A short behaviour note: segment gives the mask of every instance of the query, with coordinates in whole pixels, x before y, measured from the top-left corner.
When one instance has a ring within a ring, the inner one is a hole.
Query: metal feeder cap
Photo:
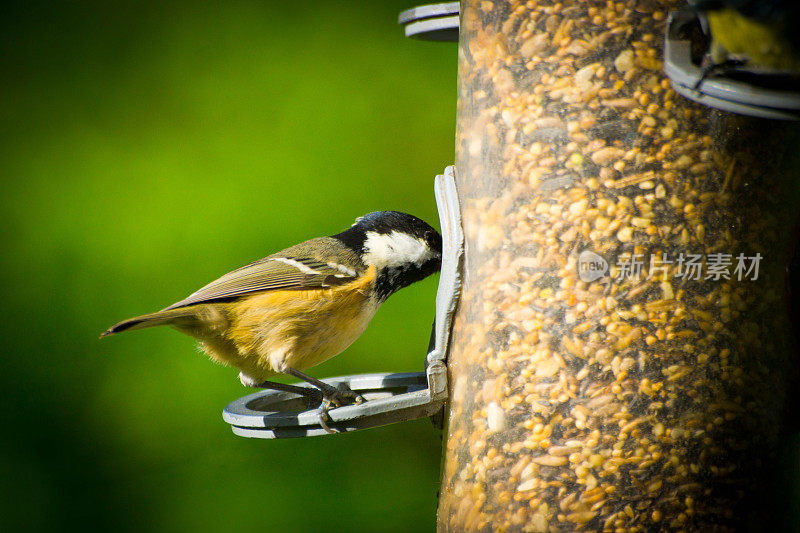
[[[459,33],[459,19],[460,7],[457,1],[437,4],[422,5],[404,11],[399,14],[398,22],[405,26],[405,36],[422,40],[446,42],[457,42]]]

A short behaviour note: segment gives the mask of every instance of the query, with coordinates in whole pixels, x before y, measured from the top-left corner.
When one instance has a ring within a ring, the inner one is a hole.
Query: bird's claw
[[[739,58],[728,58],[721,62],[708,62],[701,67],[701,74],[693,86],[693,90],[698,91],[703,83],[708,79],[720,74],[724,75],[728,71],[738,68],[747,64],[747,61]]]
[[[320,406],[318,414],[319,424],[326,432],[330,434],[336,433],[339,431],[334,429],[330,428],[328,424],[332,421],[329,415],[329,411],[333,405],[328,400],[324,400]]]
[[[336,403],[338,407],[345,405],[356,404],[360,404],[366,401],[364,397],[348,388],[346,384],[342,383],[338,387],[336,393],[333,394],[332,400]]]
[[[347,387],[342,383],[337,390],[323,397],[323,401],[321,402],[318,415],[320,426],[328,433],[336,433],[339,431],[331,428],[327,425],[332,421],[329,415],[329,410],[348,405],[357,404],[361,404],[366,401],[363,396],[349,389],[341,387]]]

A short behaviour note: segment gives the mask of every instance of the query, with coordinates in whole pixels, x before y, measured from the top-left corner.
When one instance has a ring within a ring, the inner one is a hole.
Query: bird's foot
[[[329,433],[337,432],[329,427],[331,420],[328,413],[332,409],[347,405],[364,403],[366,401],[361,395],[351,390],[345,383],[340,383],[337,387],[310,376],[290,367],[283,367],[281,371],[310,383],[320,391],[322,395],[322,402],[319,409],[319,421],[321,426]]]
[[[324,393],[317,388],[305,387],[268,381],[259,382],[243,374],[240,374],[240,381],[247,386],[257,388],[263,388],[295,394],[306,399],[308,409],[318,406],[324,401]]]
[[[332,401],[337,408],[345,405],[358,404],[364,403],[366,401],[364,397],[351,389],[344,383],[341,383],[327,395],[324,395],[324,399]]]
[[[331,420],[328,412],[332,409],[348,405],[364,403],[366,401],[363,396],[349,389],[346,384],[342,383],[336,388],[330,387],[331,388],[323,392],[323,400],[318,411],[319,422],[322,428],[329,433],[337,433],[337,430],[330,428],[329,424]]]
[[[727,72],[743,66],[748,63],[746,59],[734,57],[730,57],[720,62],[714,62],[710,61],[702,66],[701,74],[693,87],[695,91],[699,90],[704,81],[718,75],[723,75]]]

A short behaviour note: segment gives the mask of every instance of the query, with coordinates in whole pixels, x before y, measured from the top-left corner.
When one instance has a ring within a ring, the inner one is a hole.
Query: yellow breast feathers
[[[342,352],[363,333],[381,303],[369,297],[376,278],[376,268],[371,267],[355,281],[336,287],[308,290],[273,290],[246,296],[230,303],[207,304],[216,307],[223,306],[226,324],[215,327],[211,324],[192,334],[201,340],[203,348],[213,359],[236,367],[256,381],[262,381],[278,373],[284,365],[300,370],[312,367]]]

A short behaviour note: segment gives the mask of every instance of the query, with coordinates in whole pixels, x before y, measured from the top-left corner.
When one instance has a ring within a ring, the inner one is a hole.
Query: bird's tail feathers
[[[184,318],[189,318],[195,315],[194,311],[190,308],[179,308],[166,310],[131,318],[118,323],[113,326],[101,334],[100,338],[129,330],[141,329],[163,325],[167,325],[174,324]]]

